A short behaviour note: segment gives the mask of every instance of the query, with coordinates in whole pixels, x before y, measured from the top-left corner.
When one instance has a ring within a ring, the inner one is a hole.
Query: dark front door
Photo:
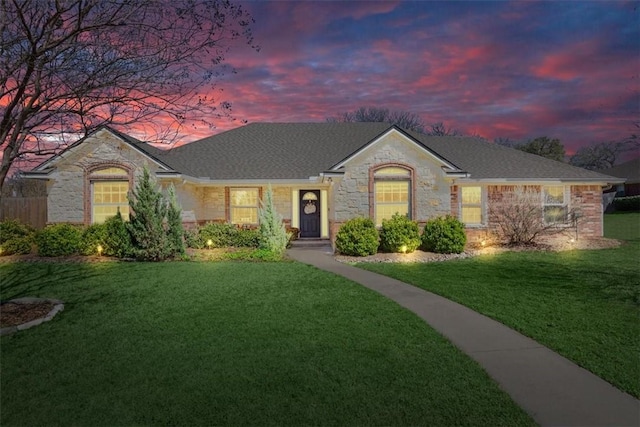
[[[320,237],[320,190],[301,190],[299,194],[300,196],[300,237],[307,238]]]

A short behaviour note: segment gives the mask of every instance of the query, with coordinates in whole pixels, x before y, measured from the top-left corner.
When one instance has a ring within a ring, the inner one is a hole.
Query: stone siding
[[[59,159],[47,187],[48,223],[57,223],[62,222],[80,224],[89,224],[91,214],[87,211],[90,204],[90,187],[87,181],[87,171],[93,167],[102,164],[112,166],[118,166],[131,171],[132,175],[131,179],[142,175],[143,167],[147,166],[152,173],[158,170],[158,166],[141,153],[134,149],[107,130],[101,130],[89,137],[81,144],[66,153],[64,157]]]
[[[373,168],[388,164],[400,164],[412,168],[414,173],[412,207],[413,219],[421,222],[451,212],[449,183],[436,160],[415,145],[407,142],[405,138],[391,134],[365,150],[346,164],[344,176],[335,185],[332,192],[334,197],[333,212],[330,218],[334,221],[342,222],[355,217],[370,217],[372,211],[370,202],[373,198],[370,172]]]

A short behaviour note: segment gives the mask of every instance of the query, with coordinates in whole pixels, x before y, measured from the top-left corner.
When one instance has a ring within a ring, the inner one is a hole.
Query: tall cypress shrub
[[[266,192],[264,201],[261,201],[261,206],[259,210],[260,234],[260,247],[269,250],[278,257],[282,256],[287,246],[290,237],[283,222],[282,216],[276,211],[273,199],[273,193],[270,183]]]
[[[167,221],[167,233],[168,241],[172,255],[182,255],[185,253],[184,232],[182,224],[181,209],[177,201],[175,188],[172,183],[168,189]]]
[[[131,236],[134,249],[134,256],[140,260],[155,261],[163,260],[172,255],[168,236],[164,226],[164,222],[167,215],[167,203],[162,194],[151,179],[148,169],[145,167],[142,178],[129,196],[130,218],[127,228]]]

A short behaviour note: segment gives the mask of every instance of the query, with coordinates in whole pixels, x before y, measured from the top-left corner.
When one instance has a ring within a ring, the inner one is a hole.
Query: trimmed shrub
[[[104,224],[106,234],[104,242],[104,249],[103,253],[108,256],[112,256],[120,258],[127,258],[133,256],[133,246],[130,234],[127,229],[126,224],[119,210],[116,215],[107,219]]]
[[[406,215],[394,214],[391,219],[383,219],[380,231],[380,249],[385,252],[389,252],[396,253],[401,252],[410,253],[415,251],[421,244],[420,234],[417,222],[410,220]]]
[[[199,229],[198,237],[201,247],[206,248],[220,248],[232,246],[233,236],[237,233],[238,229],[235,225],[227,223],[212,223],[214,222],[206,224]],[[207,244],[210,239],[211,245]]]
[[[186,248],[201,249],[204,247],[203,243],[201,242],[199,234],[200,230],[197,226],[195,228],[184,230],[184,237]]]
[[[7,220],[0,223],[0,255],[25,254],[30,254],[34,240],[34,236],[35,232],[33,228],[16,220]]]
[[[241,247],[258,248],[260,244],[261,237],[260,230],[256,229],[251,229],[244,228],[240,229],[236,229],[234,233],[230,237],[230,246]]]
[[[433,219],[426,223],[422,235],[422,250],[439,253],[463,253],[466,242],[466,235],[464,229],[464,225],[456,218],[447,214],[446,216]]]
[[[104,254],[106,244],[107,230],[105,223],[100,224],[93,224],[83,230],[80,248],[80,253],[83,255],[95,255],[99,254],[98,245],[102,248]]]
[[[56,224],[48,226],[41,230],[36,235],[36,243],[38,247],[38,254],[42,256],[51,257],[75,255],[81,250],[82,232],[79,227],[64,223],[62,224]]]
[[[613,206],[616,211],[629,211],[640,212],[640,196],[630,196],[626,197],[621,197],[613,199]]]
[[[379,235],[372,220],[367,218],[354,218],[344,223],[340,228],[336,236],[336,248],[339,253],[350,256],[365,256],[375,254],[379,245]]]

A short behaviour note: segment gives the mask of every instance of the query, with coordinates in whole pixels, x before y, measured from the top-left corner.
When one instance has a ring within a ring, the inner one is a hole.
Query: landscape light
[[[400,249],[403,254],[407,252],[407,245],[402,245],[400,248]]]
[[[212,239],[208,239],[206,243],[206,245],[207,245],[210,250],[212,248],[210,247],[214,244],[213,243]]]
[[[101,255],[103,251],[103,247],[100,245],[97,246],[98,255],[101,256]]]

